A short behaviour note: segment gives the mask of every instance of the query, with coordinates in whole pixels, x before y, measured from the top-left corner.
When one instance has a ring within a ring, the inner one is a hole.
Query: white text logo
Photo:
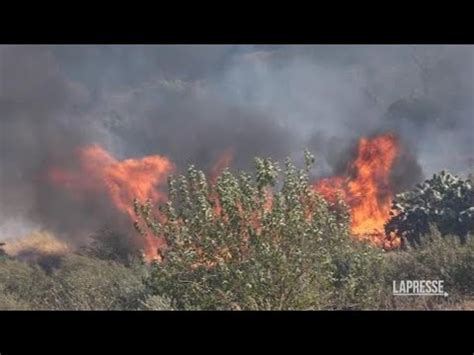
[[[444,280],[405,280],[397,281],[393,280],[393,295],[400,296],[442,296],[447,297],[448,293],[444,289]]]

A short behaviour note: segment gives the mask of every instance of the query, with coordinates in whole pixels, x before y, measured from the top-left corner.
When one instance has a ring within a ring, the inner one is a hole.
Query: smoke
[[[474,47],[470,46],[1,46],[0,51],[0,138],[0,239],[36,227],[46,228],[66,237],[92,232],[104,223],[113,223],[118,217],[108,206],[103,195],[79,202],[71,200],[71,196],[47,184],[44,175],[49,166],[74,166],[73,153],[77,147],[97,142],[119,159],[154,154],[169,157],[181,170],[190,162],[208,171],[224,150],[234,150],[233,168],[249,168],[255,155],[269,156],[280,160],[288,155],[301,159],[303,149],[307,147],[317,155],[316,177],[342,172],[352,157],[357,138],[389,130],[398,134],[403,148],[392,178],[398,190],[409,188],[426,176],[444,168],[463,175],[473,169],[473,66]]]
[[[41,195],[43,187],[41,174],[44,167],[51,162],[67,159],[73,147],[94,138],[95,134],[90,128],[90,123],[82,113],[82,107],[88,102],[87,90],[78,83],[66,79],[52,53],[46,48],[33,46],[29,47],[15,47],[0,47],[1,92],[0,96],[1,136],[0,159],[1,163],[0,186],[1,206],[0,204],[1,227],[11,229],[7,232],[13,233],[11,226],[28,224],[34,226],[43,222],[50,223],[38,217],[51,206],[47,204],[41,205]],[[49,196],[54,200],[54,195]]]

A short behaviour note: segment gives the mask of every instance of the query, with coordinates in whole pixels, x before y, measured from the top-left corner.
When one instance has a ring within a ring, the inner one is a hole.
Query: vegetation
[[[124,309],[135,309],[140,308],[140,301],[143,295],[142,275],[138,268],[132,268],[112,262],[108,262],[92,258],[72,254],[62,258],[60,266],[51,273],[47,273],[36,264],[9,259],[4,259],[0,261],[0,304],[0,309],[41,309],[64,310],[81,310],[96,309],[101,310]]]
[[[449,291],[452,296],[456,295],[460,296],[464,294],[474,294],[474,239],[471,237],[467,238],[465,243],[461,243],[459,236],[452,236],[444,239],[440,232],[432,227],[430,233],[424,237],[420,246],[416,248],[409,247],[408,249],[391,255],[392,261],[389,265],[391,267],[387,271],[388,277],[411,280],[418,279],[426,280],[431,279],[445,280],[445,286]]]
[[[341,201],[329,203],[311,189],[307,178],[314,158],[306,153],[306,166],[299,170],[288,159],[282,169],[270,159],[256,159],[256,170],[254,175],[243,172],[237,174],[226,169],[212,184],[202,172],[191,166],[184,175],[169,177],[169,201],[157,209],[149,203],[134,203],[139,220],[136,227],[140,233],[166,239],[167,247],[161,254],[162,261],[147,264],[127,238],[110,230],[100,231],[86,248],[59,254],[48,254],[38,258],[23,259],[0,252],[0,309],[155,310],[203,310],[360,309],[400,309],[473,308],[474,242],[471,229],[452,224],[473,206],[463,204],[472,189],[468,183],[443,173],[413,192],[397,197],[396,203],[407,218],[396,215],[387,225],[407,232],[407,238],[416,242],[406,245],[405,249],[387,252],[349,237],[350,219],[347,206]],[[450,297],[392,297],[392,281],[409,279],[443,279]],[[427,229],[419,228],[413,235],[410,213],[417,210],[413,203],[434,209],[426,196],[435,196],[439,206],[449,206],[457,215],[448,221],[429,216]],[[449,187],[439,187],[439,180]]]
[[[397,195],[393,203],[394,215],[386,226],[386,232],[395,232],[404,236],[411,245],[420,245],[421,237],[429,232],[430,225],[434,225],[443,235],[458,235],[464,243],[467,233],[474,233],[474,191],[472,183],[469,179],[465,180],[443,171],[439,174],[435,174],[432,179],[428,180],[421,184],[417,185],[416,189]]]
[[[147,230],[166,240],[168,247],[163,256],[164,262],[154,264],[146,283],[148,291],[155,295],[166,295],[176,309],[318,309],[354,308],[360,302],[373,302],[377,297],[372,286],[381,284],[381,252],[366,244],[358,243],[349,238],[348,229],[349,216],[341,201],[336,205],[330,205],[321,197],[313,192],[308,182],[308,173],[313,159],[308,153],[306,168],[298,171],[288,159],[282,172],[272,160],[256,160],[257,169],[254,178],[244,172],[236,176],[226,169],[214,185],[208,183],[204,174],[190,166],[186,175],[170,178],[170,200],[162,210],[164,223],[152,218],[152,206],[136,204],[136,208],[145,225],[137,228],[143,233]]]
[[[389,296],[385,301],[384,308],[391,309],[401,308],[406,309],[414,308],[443,309],[463,308],[465,304],[469,304],[468,309],[473,309],[474,303],[474,239],[472,235],[467,236],[462,244],[460,237],[452,235],[444,237],[437,229],[432,226],[429,234],[423,236],[419,245],[415,248],[408,245],[406,250],[388,254],[386,262],[387,267],[385,277],[388,283],[394,280],[443,280],[445,290],[450,294],[447,298],[442,297],[414,298]]]
[[[92,242],[80,249],[79,253],[82,255],[95,258],[102,260],[114,261],[115,262],[127,265],[127,266],[132,264],[140,259],[141,254],[135,242],[134,244],[130,237],[125,234],[118,233],[108,228],[104,228],[92,236]]]

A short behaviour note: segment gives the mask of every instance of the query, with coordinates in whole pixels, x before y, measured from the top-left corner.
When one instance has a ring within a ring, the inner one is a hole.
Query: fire
[[[160,187],[165,184],[169,175],[175,168],[174,164],[168,159],[157,155],[144,157],[139,159],[127,159],[119,161],[99,145],[91,145],[79,148],[76,152],[77,160],[76,168],[70,169],[51,167],[48,171],[48,178],[54,184],[68,190],[73,197],[79,200],[85,198],[84,193],[106,192],[113,206],[120,212],[125,215],[134,223],[136,218],[132,202],[136,199],[143,202],[149,200],[155,205],[166,201],[167,196],[160,191]],[[147,233],[142,244],[144,256],[147,261],[161,260],[159,251],[165,246],[163,240],[155,237],[151,233]],[[231,164],[234,154],[234,149],[228,149],[219,155],[211,170],[211,180],[213,184],[222,170]],[[220,209],[219,201],[216,201],[216,213]]]
[[[159,189],[167,180],[168,175],[175,169],[171,161],[166,158],[157,155],[149,156],[139,159],[127,159],[120,161],[98,145],[92,145],[81,148],[77,151],[78,159],[78,168],[71,170],[61,169],[53,166],[47,173],[52,182],[70,190],[73,196],[81,198],[81,192],[95,192],[106,191],[114,207],[133,221],[135,220],[135,214],[133,208],[134,199],[141,201],[151,200],[154,204],[166,201],[166,195],[161,193]],[[145,238],[144,253],[147,260],[159,259],[158,250],[161,243],[158,238],[147,234]]]
[[[321,179],[314,185],[316,190],[327,200],[332,202],[336,201],[339,194],[345,201],[347,196],[345,192],[344,185],[346,180],[344,177],[334,176],[336,177],[325,178]]]
[[[106,193],[112,205],[133,223],[136,219],[132,202],[136,199],[143,202],[149,200],[155,205],[166,201],[167,197],[160,189],[165,184],[170,173],[174,171],[175,166],[168,158],[156,155],[135,159],[118,160],[99,145],[88,145],[77,150],[77,161],[73,168],[51,167],[48,171],[48,176],[51,182],[70,191],[74,198],[81,199],[91,193]],[[383,231],[385,223],[389,217],[391,202],[393,195],[390,185],[390,173],[399,150],[398,141],[393,134],[385,134],[372,138],[361,138],[358,144],[357,158],[348,166],[347,175],[322,179],[313,184],[314,189],[329,201],[333,201],[339,196],[350,206],[352,219],[351,230],[353,235],[361,239],[367,239],[386,248],[391,248],[399,244],[399,239],[386,237]],[[165,246],[164,241],[147,232],[142,243],[145,259],[150,262],[154,260],[161,260],[160,251]],[[234,154],[233,149],[227,149],[218,158],[211,170],[211,184],[215,185],[217,177],[223,169],[231,164]],[[269,211],[272,205],[272,191],[265,191],[264,210]],[[215,216],[223,214],[218,200],[215,196]],[[258,225],[258,216],[252,216],[251,223]]]
[[[391,201],[393,196],[390,184],[390,173],[399,151],[398,139],[392,134],[388,133],[372,138],[361,138],[358,144],[356,159],[350,163],[346,176],[337,176],[319,180],[314,185],[315,190],[329,201],[334,201],[338,194],[350,206],[352,219],[351,228],[352,234],[361,239],[368,239],[377,245],[387,248],[393,248],[399,244],[399,239],[385,236],[384,231],[384,225],[390,216]]]
[[[225,150],[218,156],[218,157],[211,169],[210,175],[210,179],[213,184],[215,184],[218,176],[221,174],[224,169],[230,166],[234,158],[234,150],[233,148],[229,148]]]
[[[353,226],[354,233],[359,234],[365,233],[374,230],[381,230],[389,215],[393,195],[390,186],[389,178],[392,166],[398,152],[398,145],[393,135],[386,135],[377,137],[371,140],[363,138],[359,143],[358,152],[358,156],[353,165],[356,172],[355,179],[348,181],[348,189],[351,199]]]

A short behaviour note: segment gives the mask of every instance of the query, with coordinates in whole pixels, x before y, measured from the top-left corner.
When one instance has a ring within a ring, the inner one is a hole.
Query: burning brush
[[[371,242],[386,249],[397,247],[401,241],[397,238],[384,235],[384,225],[390,217],[390,210],[393,193],[390,182],[391,172],[399,151],[399,144],[397,138],[389,133],[370,138],[361,138],[358,143],[356,158],[349,164],[345,175],[321,179],[313,183],[313,188],[329,201],[334,201],[339,195],[347,203],[351,210],[352,223],[351,228],[354,237]],[[90,145],[77,150],[77,163],[75,169],[66,169],[52,166],[48,172],[49,181],[54,185],[70,191],[71,195],[78,199],[85,198],[85,194],[105,192],[115,210],[130,221],[130,227],[135,223],[134,200],[149,201],[154,205],[165,202],[167,197],[163,190],[169,174],[175,170],[175,166],[168,158],[157,155],[119,161],[98,145]],[[151,233],[147,233],[141,243],[147,261],[160,260],[159,249],[163,247],[164,242],[155,237]],[[231,163],[233,151],[227,150],[220,156],[211,172],[211,180],[215,180],[220,171]]]
[[[390,182],[390,176],[396,158],[399,152],[399,144],[397,138],[392,134],[388,133],[372,138],[361,138],[358,143],[357,158],[348,165],[346,175],[327,178],[314,182],[314,189],[329,201],[334,201],[339,195],[350,206],[352,219],[351,230],[353,235],[357,238],[370,241],[377,245],[386,249],[391,249],[400,246],[400,239],[394,236],[386,236],[384,232],[384,226],[390,217],[391,204],[393,193]]]

